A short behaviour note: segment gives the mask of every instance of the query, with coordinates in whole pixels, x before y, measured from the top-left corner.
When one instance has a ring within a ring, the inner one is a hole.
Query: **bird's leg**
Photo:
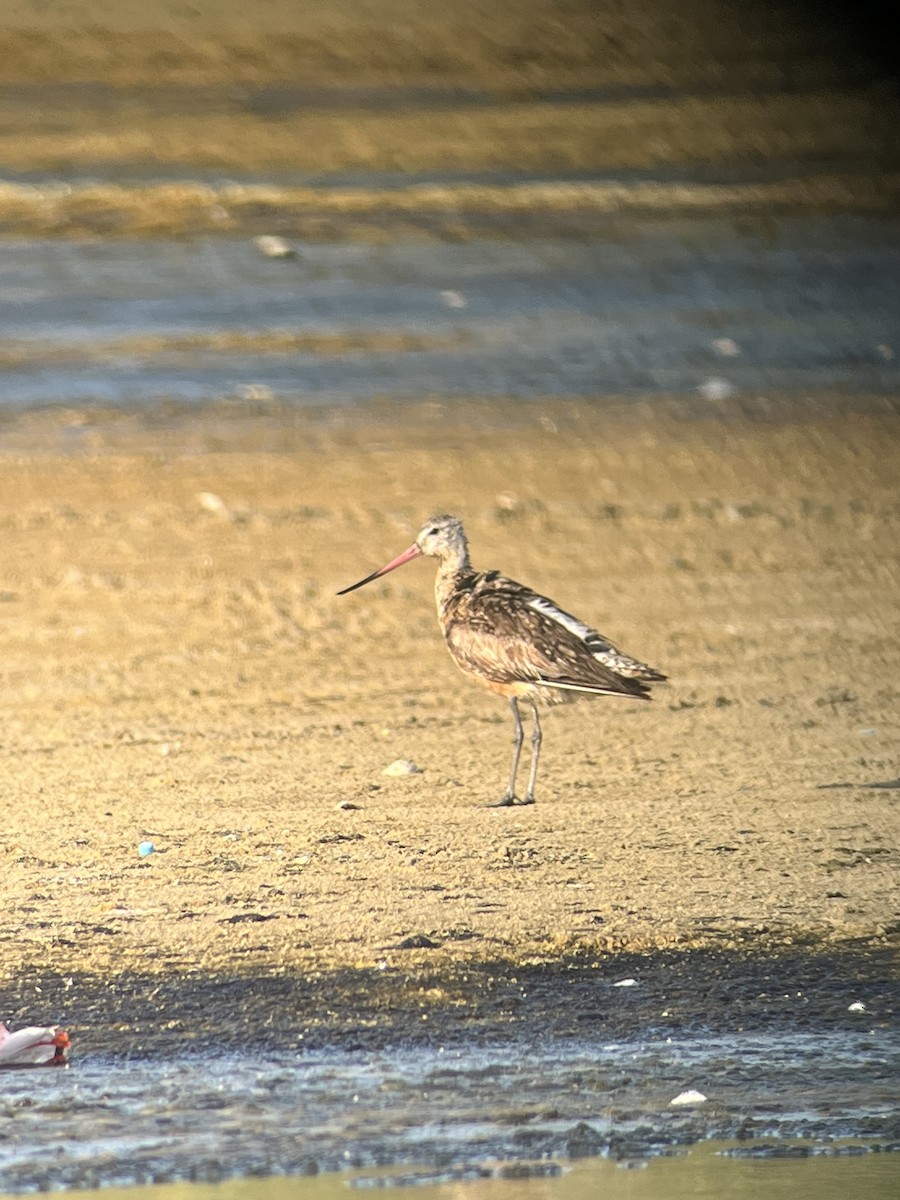
[[[515,794],[515,785],[520,753],[524,737],[524,732],[516,698],[514,696],[510,698],[510,706],[514,720],[515,728],[513,743],[514,748],[510,774],[506,792],[501,800],[488,804],[488,807],[501,807],[514,805],[520,803]]]
[[[534,790],[537,774],[542,737],[542,732],[537,705],[532,701],[533,722],[532,733],[532,759],[527,789],[524,799],[519,803],[526,804],[535,804]]]

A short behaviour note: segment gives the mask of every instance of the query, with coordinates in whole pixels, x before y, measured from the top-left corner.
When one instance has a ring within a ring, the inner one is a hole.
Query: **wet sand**
[[[258,1036],[257,1006],[293,1028],[416,1036],[423,1020],[500,1019],[489,998],[525,970],[551,987],[567,964],[628,974],[635,960],[688,988],[679,1019],[714,1018],[687,980],[734,975],[760,982],[781,955],[822,983],[863,972],[889,997],[897,935],[897,418],[886,401],[832,417],[783,419],[760,403],[710,419],[679,419],[678,405],[611,407],[551,401],[519,406],[497,402],[316,412],[214,411],[156,421],[151,414],[32,413],[7,421],[0,481],[4,818],[0,832],[0,992],[6,1017],[71,1021],[90,1044],[115,1048],[114,1028],[140,1028],[142,1046]],[[459,677],[442,644],[433,613],[431,564],[416,564],[350,597],[334,593],[401,550],[432,510],[464,516],[476,565],[497,566],[540,589],[672,677],[652,705],[594,701],[548,713],[537,806],[487,810],[503,788],[511,745],[506,706]],[[398,758],[413,759],[420,772],[394,779],[384,769]]]
[[[7,233],[34,238],[168,238],[261,235],[276,230],[282,235],[305,242],[359,241],[384,245],[393,240],[426,238],[458,243],[487,237],[504,241],[561,236],[576,239],[622,237],[628,221],[659,217],[723,216],[766,234],[773,219],[783,215],[826,216],[849,214],[887,218],[896,211],[900,186],[900,172],[866,177],[840,171],[820,176],[735,184],[671,183],[554,183],[489,186],[461,183],[356,189],[196,183],[144,183],[123,187],[116,183],[89,183],[63,186],[10,183],[0,186],[0,224]]]

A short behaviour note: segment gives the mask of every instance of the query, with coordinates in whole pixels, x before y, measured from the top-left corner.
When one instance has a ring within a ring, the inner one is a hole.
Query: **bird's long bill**
[[[338,592],[337,595],[343,595],[353,591],[420,556],[422,552],[415,542],[409,548],[387,564],[354,584]]]

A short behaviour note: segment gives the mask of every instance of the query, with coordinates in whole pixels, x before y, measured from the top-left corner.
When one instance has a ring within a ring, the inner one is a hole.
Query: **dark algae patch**
[[[431,957],[384,966],[311,969],[297,972],[115,971],[102,978],[81,972],[50,972],[36,968],[0,990],[0,1006],[12,1022],[23,1022],[38,1006],[74,1034],[73,1062],[84,1056],[167,1058],[184,1052],[279,1051],[285,1048],[381,1050],[393,1046],[446,1046],[519,1041],[540,1037],[604,1042],[666,1036],[683,1038],[744,1033],[779,1035],[895,1029],[900,1001],[900,965],[893,949],[862,945],[842,950],[718,951],[714,949],[594,956],[587,952],[555,961],[524,963],[509,959],[433,964]],[[847,1010],[855,1002],[864,1002],[865,1016]],[[615,988],[616,982],[634,977],[636,986]]]

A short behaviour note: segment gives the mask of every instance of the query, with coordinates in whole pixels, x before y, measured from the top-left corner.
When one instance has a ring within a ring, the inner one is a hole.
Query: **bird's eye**
[[[428,531],[427,536],[437,535],[439,531],[437,527],[433,527]]]

